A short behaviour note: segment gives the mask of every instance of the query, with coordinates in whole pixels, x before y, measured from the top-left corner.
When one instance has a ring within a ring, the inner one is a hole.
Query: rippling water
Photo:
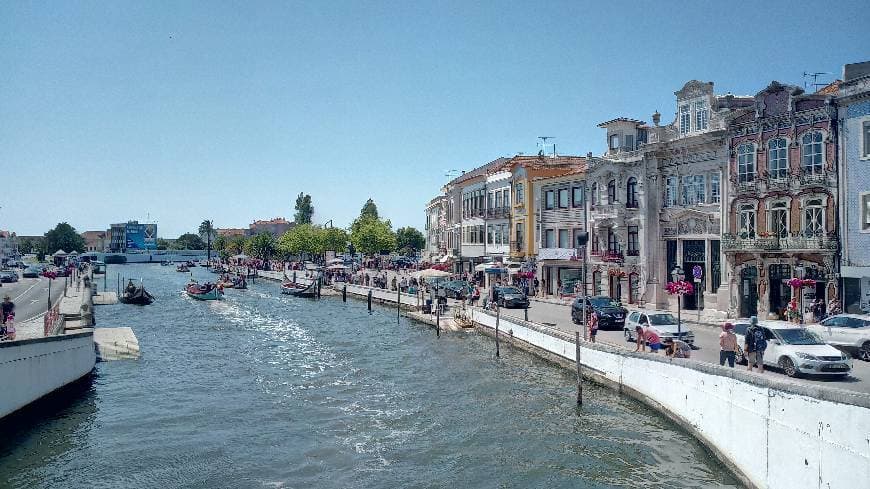
[[[278,284],[259,281],[247,291],[228,290],[225,301],[204,303],[190,300],[179,292],[187,277],[170,267],[130,265],[119,268],[125,276],[144,277],[146,287],[160,299],[146,308],[121,305],[98,308],[99,326],[132,326],[143,350],[141,360],[100,363],[91,381],[75,391],[0,426],[0,487],[29,487],[271,487],[362,488],[411,487],[737,487],[737,481],[690,436],[653,411],[606,388],[587,386],[583,409],[576,409],[573,374],[506,345],[496,360],[492,341],[473,332],[442,334],[440,340],[428,327],[403,318],[398,323],[394,311],[378,308],[369,316],[364,303],[323,297],[319,302],[279,295]],[[200,278],[214,278],[203,269],[193,269]]]

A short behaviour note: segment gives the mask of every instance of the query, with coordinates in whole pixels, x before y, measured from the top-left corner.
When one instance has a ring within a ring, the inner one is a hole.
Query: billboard
[[[151,250],[156,249],[156,224],[127,223],[125,228],[126,240],[126,249],[131,250]]]

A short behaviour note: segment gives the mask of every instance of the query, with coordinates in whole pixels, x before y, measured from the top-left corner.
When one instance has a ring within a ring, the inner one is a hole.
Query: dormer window
[[[708,125],[708,112],[707,107],[705,102],[701,101],[698,101],[693,104],[695,115],[695,131],[707,130]]]
[[[688,104],[680,105],[679,122],[679,127],[681,135],[687,134],[690,130],[691,116],[690,112],[690,108]]]
[[[610,146],[609,146],[611,150],[615,150],[619,149],[619,143],[620,139],[618,134],[614,134],[610,135]]]

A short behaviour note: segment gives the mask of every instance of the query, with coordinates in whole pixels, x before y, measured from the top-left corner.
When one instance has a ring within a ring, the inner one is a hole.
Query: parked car
[[[659,336],[663,344],[668,344],[672,343],[674,339],[679,339],[692,346],[694,342],[694,333],[684,323],[678,328],[678,320],[669,311],[649,310],[641,310],[635,311],[628,315],[624,329],[624,335],[627,341],[632,342],[636,342],[636,335],[635,330],[638,325],[645,328],[649,325]]]
[[[846,351],[864,361],[870,361],[870,316],[855,314],[840,314],[826,318],[819,324],[808,325],[807,328],[815,332],[828,344]]]
[[[473,287],[469,282],[461,280],[454,280],[452,281],[444,282],[441,286],[445,287],[447,297],[462,300],[466,298],[472,291]]]
[[[519,288],[512,286],[497,286],[495,289],[494,299],[500,307],[511,308],[525,308],[529,306],[529,299]]]
[[[58,267],[52,270],[56,275],[56,277],[67,277],[69,276],[69,272],[66,268],[62,267]]]
[[[5,283],[12,283],[18,281],[18,273],[13,270],[7,270],[3,271],[0,271],[0,282]]]
[[[587,317],[594,311],[598,313],[599,319],[598,327],[602,330],[607,329],[621,330],[625,328],[625,322],[628,311],[624,308],[616,301],[607,296],[594,296],[587,297],[585,302],[587,309],[586,313]],[[578,297],[572,304],[571,316],[572,320],[575,324],[581,324],[583,321],[583,310],[584,308],[582,299]]]
[[[794,377],[803,374],[834,376],[845,376],[852,370],[852,360],[849,355],[825,343],[820,336],[808,328],[784,321],[765,320],[758,323],[764,329],[768,344],[764,357],[765,366],[779,367],[787,376]],[[745,340],[745,333],[750,324],[748,319],[739,319],[734,322],[738,345],[737,360],[741,363],[745,363],[746,359],[742,348]]]
[[[29,266],[22,272],[22,277],[27,278],[38,278],[42,273],[41,267],[33,266]]]

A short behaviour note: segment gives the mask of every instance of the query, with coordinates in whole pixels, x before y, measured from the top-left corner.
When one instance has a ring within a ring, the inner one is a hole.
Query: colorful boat
[[[303,284],[292,282],[284,282],[281,286],[281,293],[301,297],[315,297],[317,282],[312,282],[307,284]]]
[[[189,297],[199,300],[219,300],[223,295],[223,290],[219,285],[208,283],[204,284],[200,284],[194,281],[186,286],[185,291]]]

